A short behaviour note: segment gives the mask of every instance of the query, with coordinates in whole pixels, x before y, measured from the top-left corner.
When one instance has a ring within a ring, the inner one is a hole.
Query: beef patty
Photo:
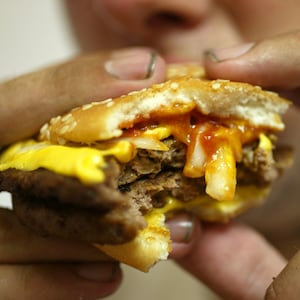
[[[166,195],[174,196],[183,201],[190,201],[200,194],[205,193],[205,183],[203,178],[186,178],[181,174],[185,162],[186,146],[170,137],[164,141],[170,149],[167,151],[138,150],[135,158],[127,164],[121,164],[112,157],[107,160],[107,166],[104,170],[106,177],[105,181],[99,184],[83,185],[75,178],[66,177],[43,169],[27,172],[11,169],[0,172],[0,190],[12,192],[15,213],[23,223],[44,235],[51,235],[101,244],[105,243],[112,244],[124,243],[132,239],[140,229],[146,226],[143,214],[155,207],[162,207]],[[237,180],[239,185],[251,183],[257,185],[267,185],[278,177],[288,159],[290,151],[277,149],[275,159],[266,151],[260,148],[254,143],[244,149],[242,161],[238,164]],[[277,156],[282,156],[277,161]]]

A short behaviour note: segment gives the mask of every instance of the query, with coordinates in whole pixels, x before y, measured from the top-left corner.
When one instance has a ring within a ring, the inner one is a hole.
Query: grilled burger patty
[[[6,190],[12,192],[14,209],[20,220],[28,226],[39,230],[41,234],[57,236],[102,244],[118,244],[131,240],[141,228],[145,227],[145,219],[141,216],[154,207],[160,207],[164,205],[165,196],[170,195],[185,201],[190,201],[200,194],[205,194],[205,185],[204,178],[187,178],[182,175],[186,154],[186,146],[171,137],[163,141],[169,147],[169,151],[155,151],[139,149],[134,159],[126,164],[122,164],[112,157],[108,159],[107,166],[104,170],[106,180],[101,184],[82,185],[78,179],[60,175],[44,169],[27,172],[11,169],[4,171],[0,173],[0,190]],[[289,150],[282,148],[277,148],[273,154],[274,158],[270,157],[270,153],[258,147],[256,142],[243,149],[243,158],[237,167],[237,180],[239,185],[250,184],[263,186],[268,185],[277,178],[284,167],[284,161],[288,162]],[[281,162],[280,166],[277,161]]]

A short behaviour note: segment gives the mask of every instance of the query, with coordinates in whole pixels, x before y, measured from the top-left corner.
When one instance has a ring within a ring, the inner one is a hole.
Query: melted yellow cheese
[[[266,151],[272,151],[273,147],[271,140],[264,134],[262,132],[259,136],[259,143],[258,147],[261,148]]]
[[[160,140],[162,140],[168,138],[172,133],[172,131],[170,127],[166,126],[160,126],[155,128],[146,130],[143,134],[143,136],[146,136]]]
[[[147,213],[145,216],[148,226],[155,226],[160,223],[164,216],[177,211],[184,211],[193,213],[202,219],[209,221],[214,221],[221,220],[226,221],[231,217],[242,211],[248,207],[259,204],[267,195],[269,191],[269,187],[263,188],[252,185],[245,186],[241,186],[237,187],[237,192],[232,200],[220,201],[213,199],[206,194],[202,194],[196,197],[192,200],[188,202],[184,202],[174,197],[168,196],[165,199],[165,205],[161,208],[156,208]]]
[[[78,147],[57,145],[53,145],[47,142],[37,142],[33,140],[17,143],[8,148],[0,157],[0,171],[13,168],[25,171],[32,171],[40,168],[44,168],[59,174],[78,178],[82,182],[88,184],[99,183],[105,181],[105,176],[103,169],[106,167],[105,156],[113,156],[118,160],[123,163],[129,162],[135,156],[137,145],[126,138],[121,138],[114,142],[107,142],[102,145],[103,149],[99,149],[88,147]],[[205,176],[207,187],[207,193],[213,198],[220,200],[229,200],[233,199],[234,195],[236,180],[235,181],[236,173],[235,168],[236,156],[232,148],[229,137],[227,143],[218,145],[217,151],[210,156],[206,158],[206,163],[203,167],[205,172],[201,172],[196,176],[188,176],[191,177],[198,177]],[[166,147],[163,151],[169,149],[160,141],[168,137],[172,134],[172,128],[169,126],[159,126],[155,128],[150,128],[142,133],[142,137],[149,137],[150,141],[145,139],[146,149],[151,140],[156,141]],[[259,133],[259,147],[272,153],[272,143],[264,133]],[[140,137],[132,137],[133,140]],[[159,148],[163,147],[156,144]]]
[[[52,145],[46,142],[37,142],[29,139],[29,141],[17,143],[7,149],[0,158],[0,171],[13,168],[25,171],[32,171],[40,168],[44,168],[65,176],[77,177],[81,182],[89,184],[98,183],[102,182],[106,178],[102,169],[106,167],[105,156],[113,155],[121,162],[125,163],[131,160],[135,154],[135,150],[131,143],[125,141],[121,141],[112,145],[107,149],[103,150],[87,147],[72,147],[57,145]]]

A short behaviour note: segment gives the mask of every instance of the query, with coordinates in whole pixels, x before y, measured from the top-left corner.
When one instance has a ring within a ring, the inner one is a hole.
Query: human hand
[[[9,81],[0,85],[0,146],[31,136],[37,132],[42,124],[54,116],[82,104],[117,96],[130,91],[146,87],[165,79],[165,62],[150,49],[135,48],[109,52],[95,53],[79,57],[65,63],[47,68]],[[90,245],[52,238],[44,238],[36,235],[18,222],[12,211],[0,208],[0,294],[3,299],[16,299],[21,300],[34,299],[53,300],[94,299],[106,296],[114,292],[120,284],[122,275],[118,264],[104,255],[98,250]]]
[[[206,224],[202,225],[194,219],[192,223],[186,220],[184,225],[178,225],[183,221],[176,220],[172,221],[171,230],[172,236],[175,236],[177,241],[173,245],[173,250],[171,254],[171,258],[175,259],[179,265],[204,283],[224,299],[250,299],[248,300],[263,299],[267,289],[269,287],[266,299],[270,300],[277,299],[298,299],[300,294],[300,287],[297,281],[298,276],[296,270],[299,265],[299,255],[292,259],[285,270],[276,278],[275,278],[285,266],[285,260],[266,240],[253,230],[245,226],[238,224]],[[184,237],[184,228],[188,233],[189,239],[184,242],[178,243],[178,236]],[[291,290],[291,284],[294,284]]]
[[[122,275],[118,264],[104,255],[98,250],[90,245],[62,240],[49,237],[45,238],[37,235],[27,228],[19,223],[13,212],[5,209],[0,209],[0,291],[1,299],[10,299],[27,300],[32,299],[55,300],[70,300],[77,299],[94,300],[98,298],[106,296],[114,292],[120,284]]]
[[[294,32],[280,35],[254,43],[249,43],[231,48],[217,49],[213,49],[208,52],[206,56],[205,65],[208,77],[215,78],[221,78],[246,82],[259,85],[267,89],[271,89],[281,93],[289,99],[294,100],[296,104],[300,104],[300,30]]]
[[[248,82],[260,85],[265,88],[273,90],[293,101],[296,105],[300,106],[300,31],[296,31],[283,34],[263,40],[253,44],[252,43],[228,49],[214,49],[205,61],[208,75],[213,78],[217,77],[221,78]],[[300,255],[299,251],[290,261],[282,273],[276,279],[268,290],[266,299],[299,299],[300,293],[299,285],[296,281],[299,275],[299,259]],[[294,107],[290,108],[296,113],[289,112],[286,118],[287,130],[283,135],[291,141],[297,139],[296,133],[299,127],[298,107]],[[293,224],[288,205],[285,213],[288,219],[287,223]],[[293,227],[285,234],[291,236],[295,230]],[[297,193],[297,189],[291,189],[288,194]],[[296,167],[299,158],[295,157],[295,163]],[[297,178],[297,169],[295,169],[295,178]],[[295,156],[300,153],[295,149]],[[291,206],[290,211],[296,209]]]
[[[300,299],[300,289],[297,279],[299,275],[300,256],[298,252],[287,265],[283,257],[258,234],[247,227],[235,224],[228,225],[205,225],[198,230],[199,236],[191,240],[188,245],[194,245],[182,256],[177,256],[176,245],[172,254],[179,264],[205,283],[225,299],[263,299],[266,292],[266,299]],[[227,49],[213,49],[206,58],[205,67],[209,78],[221,78],[252,83],[260,85],[267,89],[275,90],[300,105],[300,57],[299,52],[300,46],[299,31],[261,41],[255,44],[249,44]],[[294,122],[290,128],[294,129],[294,135],[298,122]]]
[[[94,53],[77,57],[67,62],[37,71],[0,84],[0,146],[5,145],[36,134],[41,126],[52,117],[63,113],[79,105],[122,95],[131,91],[143,88],[164,80],[165,76],[165,62],[149,48],[133,48],[113,51]]]

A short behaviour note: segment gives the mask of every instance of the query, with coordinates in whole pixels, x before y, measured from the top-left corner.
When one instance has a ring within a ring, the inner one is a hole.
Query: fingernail
[[[81,277],[86,280],[100,282],[110,282],[115,280],[119,271],[120,271],[120,268],[118,263],[100,263],[96,264],[90,263],[85,263],[77,266],[75,271],[77,275]]]
[[[193,215],[185,214],[179,214],[181,215],[176,215],[167,221],[167,223],[171,233],[171,239],[173,243],[189,243],[192,237],[192,234],[194,230],[195,222],[195,218]]]
[[[151,51],[143,49],[134,49],[132,50],[123,50],[115,51],[112,55],[110,59],[104,65],[106,71],[111,75],[119,79],[126,80],[141,80],[146,79],[151,77],[154,71],[155,67],[157,54],[155,51]]]
[[[205,51],[204,55],[209,59],[214,62],[222,62],[222,61],[236,58],[246,53],[253,47],[254,43],[249,43],[237,46],[228,48],[214,49],[210,49],[206,51]]]

